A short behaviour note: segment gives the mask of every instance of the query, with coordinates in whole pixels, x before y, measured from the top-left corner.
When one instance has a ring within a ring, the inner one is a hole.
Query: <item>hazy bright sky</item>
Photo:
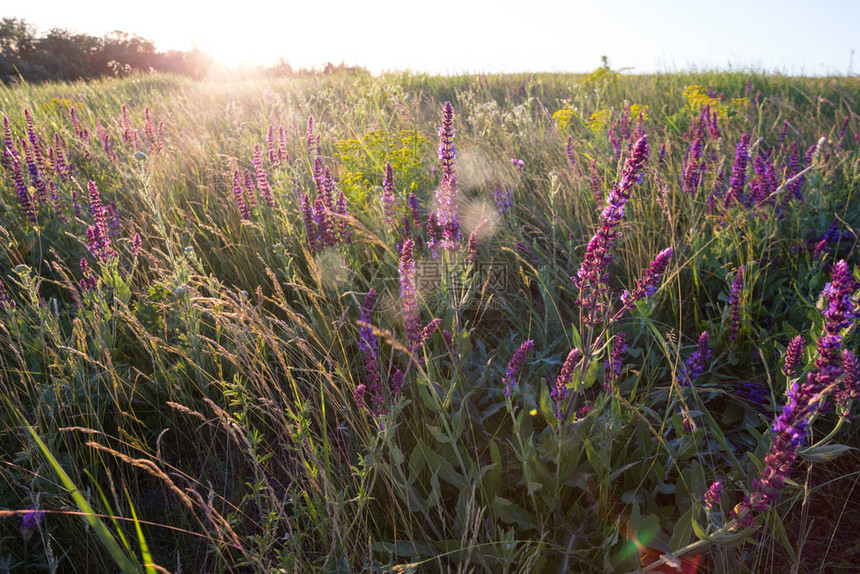
[[[327,62],[361,65],[373,71],[404,69],[434,73],[554,71],[586,72],[600,66],[600,55],[607,55],[613,69],[632,68],[634,72],[727,68],[812,75],[848,73],[853,49],[860,49],[860,0],[638,0],[557,0],[421,2],[379,0],[233,1],[188,2],[181,0],[108,1],[104,0],[22,0],[4,3],[0,16],[23,18],[43,33],[54,27],[99,36],[113,29],[133,33],[155,42],[159,50],[199,48],[228,63],[250,62],[268,64],[282,56],[295,67],[320,67]],[[851,71],[860,73],[860,53]]]

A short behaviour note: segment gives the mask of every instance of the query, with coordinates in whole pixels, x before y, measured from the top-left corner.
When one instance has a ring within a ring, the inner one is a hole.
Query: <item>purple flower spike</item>
[[[782,370],[783,374],[790,378],[796,377],[797,373],[796,371],[802,359],[806,343],[802,335],[796,335],[790,342],[786,351],[785,362]]]
[[[624,207],[629,197],[631,187],[639,178],[641,170],[648,157],[648,146],[647,139],[644,135],[633,147],[633,151],[627,159],[620,181],[613,187],[607,199],[607,204],[601,215],[600,221],[601,227],[589,242],[583,262],[577,274],[571,279],[580,292],[577,301],[584,312],[586,324],[594,325],[600,321],[605,309],[605,304],[602,300],[607,289],[606,282],[606,269],[614,258],[610,251],[620,234],[615,228],[619,225],[625,213]]]
[[[555,415],[560,421],[565,417],[560,404],[568,397],[569,393],[567,385],[571,383],[575,369],[582,357],[582,353],[578,348],[574,348],[569,353],[558,376],[556,377],[554,385],[549,394],[556,404],[554,408]]]
[[[34,205],[33,198],[30,194],[29,190],[24,181],[22,169],[17,158],[13,156],[10,158],[12,163],[13,180],[15,185],[18,197],[19,203],[25,216],[30,223],[36,224],[36,211]]]
[[[730,182],[730,188],[724,200],[724,206],[728,206],[732,200],[739,202],[743,201],[743,195],[746,182],[746,177],[747,163],[749,159],[748,149],[750,138],[749,134],[743,134],[736,148],[736,155],[732,170]]]
[[[408,238],[403,244],[401,251],[400,275],[401,279],[401,299],[403,306],[407,338],[410,343],[416,345],[422,342],[422,335],[418,311],[418,306],[415,282],[415,263],[413,255],[414,241]]]
[[[622,355],[627,351],[626,334],[622,332],[617,334],[613,342],[609,358],[605,365],[605,371],[604,388],[606,392],[613,392],[616,381],[621,372],[622,360]]]
[[[264,170],[262,155],[262,153],[259,146],[254,145],[254,151],[253,162],[255,169],[256,182],[264,202],[268,207],[273,208],[274,204],[269,183],[267,178],[267,174]]]
[[[707,330],[700,334],[698,341],[697,349],[688,359],[685,364],[680,370],[677,377],[678,383],[685,386],[689,386],[693,381],[705,371],[709,359],[711,355],[711,351],[709,347],[709,334]]]
[[[446,102],[443,112],[442,125],[439,131],[440,142],[439,149],[439,155],[442,178],[436,193],[438,223],[445,231],[445,237],[440,246],[450,250],[457,250],[459,246],[459,225],[457,221],[458,197],[458,184],[454,169],[454,162],[456,153],[453,141],[455,130],[453,126],[453,108],[450,102]]]
[[[734,281],[732,287],[729,300],[730,314],[730,326],[728,335],[728,339],[731,347],[738,339],[740,328],[740,299],[743,288],[744,279],[743,281],[744,268],[742,265],[738,270]]]
[[[242,221],[250,221],[250,210],[244,198],[244,194],[238,169],[234,170],[233,179],[233,192]]]
[[[714,508],[719,507],[723,486],[721,481],[714,481],[704,496],[704,504],[709,510],[713,510]]]
[[[316,138],[314,134],[314,120],[313,116],[309,116],[307,123],[306,142],[306,146],[309,157],[315,157],[316,147]]]
[[[632,308],[637,300],[653,295],[659,287],[666,269],[673,254],[672,248],[665,248],[656,256],[649,269],[643,277],[638,280],[636,288],[632,292],[624,291],[621,296],[621,300],[624,310]]]
[[[517,384],[517,379],[527,358],[534,346],[534,340],[527,340],[519,347],[510,361],[506,372],[503,379],[505,389],[504,393],[505,397],[509,397],[513,388]]]
[[[572,170],[575,166],[575,150],[572,135],[569,135],[565,148],[568,166]]]
[[[860,395],[860,371],[856,357],[849,349],[843,349],[841,357],[842,361],[841,366],[844,377],[841,386],[834,394],[834,400],[836,404],[844,408],[848,406],[851,402]]]

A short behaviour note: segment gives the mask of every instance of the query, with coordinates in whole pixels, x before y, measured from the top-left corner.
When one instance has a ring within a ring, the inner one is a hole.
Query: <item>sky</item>
[[[750,70],[797,75],[857,74],[860,70],[860,53],[854,62],[854,49],[860,50],[860,0],[711,0],[521,0],[461,0],[454,2],[367,0],[295,0],[191,3],[184,0],[148,0],[141,2],[94,0],[30,0],[4,3],[0,16],[24,19],[43,34],[53,27],[98,36],[117,29],[154,41],[159,51],[201,49],[227,64],[271,64],[281,56],[295,68],[321,68],[328,62],[362,66],[375,73],[404,70],[437,74],[544,72],[586,72],[599,67],[604,54],[614,70],[627,69],[633,73],[674,72],[688,70]]]

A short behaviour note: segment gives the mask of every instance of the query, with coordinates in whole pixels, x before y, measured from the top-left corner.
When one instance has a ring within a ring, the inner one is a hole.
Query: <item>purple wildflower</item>
[[[622,355],[626,352],[627,346],[625,333],[622,332],[617,334],[613,342],[609,357],[605,364],[605,369],[604,388],[606,392],[613,392],[614,386],[621,371],[622,361]]]
[[[255,145],[254,150],[253,162],[255,169],[255,173],[257,185],[260,191],[261,196],[264,202],[269,208],[273,208],[274,204],[269,183],[267,178],[267,174],[264,170],[262,155],[260,148]]]
[[[667,148],[666,142],[663,142],[659,150],[658,155],[658,169],[662,169],[663,165],[664,165]]]
[[[748,149],[750,138],[749,134],[743,134],[736,148],[736,154],[730,181],[730,187],[724,201],[724,206],[728,206],[732,200],[739,202],[743,202],[743,195],[746,182],[746,177],[747,163],[749,158]]]
[[[20,528],[25,541],[28,541],[39,527],[45,514],[43,510],[33,509],[35,510],[30,510],[24,513],[22,517]]]
[[[456,153],[453,141],[455,130],[453,126],[453,108],[450,102],[446,102],[443,112],[442,124],[439,130],[440,143],[439,148],[440,165],[442,176],[440,184],[436,192],[438,221],[446,232],[446,237],[441,246],[453,250],[457,249],[459,237],[457,220],[458,196],[458,184],[454,169],[454,164]]]
[[[752,526],[754,515],[766,510],[772,501],[776,499],[797,456],[798,449],[804,442],[808,428],[809,406],[800,395],[798,384],[794,383],[788,393],[786,404],[772,425],[773,443],[764,460],[764,467],[759,476],[753,482],[753,489],[731,512],[741,526]]]
[[[734,396],[752,403],[758,412],[765,413],[764,407],[769,401],[769,394],[767,388],[760,384],[750,381],[738,382],[735,387]]]
[[[238,170],[234,170],[233,179],[233,192],[240,214],[242,220],[246,221],[250,221],[250,210],[243,196],[243,190],[240,177]]]
[[[743,280],[744,268],[742,265],[738,270],[732,286],[729,299],[730,315],[730,326],[728,335],[728,339],[731,347],[738,339],[740,330],[740,299],[743,288]]]
[[[595,325],[604,311],[603,295],[606,290],[606,269],[614,258],[610,251],[620,234],[615,228],[619,225],[624,215],[624,206],[629,198],[630,188],[640,176],[640,172],[648,156],[647,138],[643,136],[634,146],[632,154],[628,157],[619,182],[615,184],[607,199],[607,204],[601,215],[601,227],[589,242],[582,265],[572,281],[580,291],[577,302],[586,313],[586,324]]]
[[[309,156],[314,157],[316,149],[316,139],[314,133],[314,120],[313,116],[309,116],[307,123],[306,141],[306,145],[307,151]]]
[[[787,348],[786,352],[784,365],[782,371],[785,376],[792,378],[797,375],[796,371],[802,359],[806,343],[802,335],[796,335],[790,342]]]
[[[348,228],[348,223],[349,213],[346,200],[346,197],[343,190],[339,190],[337,202],[335,208],[335,213],[339,216],[338,229],[340,240],[345,243],[351,243],[352,233]]]
[[[314,220],[316,225],[317,233],[319,240],[324,247],[333,246],[337,241],[337,235],[334,230],[327,211],[322,199],[318,197],[314,200],[313,210]]]
[[[477,259],[477,236],[478,230],[476,227],[470,234],[468,241],[468,249],[466,259],[467,265],[474,265]]]
[[[132,255],[135,257],[139,257],[142,253],[142,241],[141,237],[139,233],[135,233],[132,240]]]
[[[383,191],[382,200],[385,221],[387,225],[391,226],[394,222],[394,204],[395,202],[393,176],[393,169],[390,162],[386,162],[385,173],[382,184]]]
[[[700,163],[703,151],[703,147],[702,138],[698,137],[691,145],[685,161],[683,179],[683,192],[690,194],[695,194],[698,189],[701,177],[702,166]]]
[[[363,355],[368,384],[367,387],[371,394],[371,400],[373,404],[372,414],[381,414],[384,409],[383,405],[385,398],[383,393],[377,359],[378,347],[376,337],[371,326],[372,312],[376,297],[376,291],[371,288],[365,297],[360,320],[359,347]]]
[[[589,404],[584,406],[577,410],[575,415],[577,420],[585,418],[589,412],[595,408],[593,404]]]
[[[716,507],[718,507],[721,499],[722,489],[723,486],[721,481],[714,481],[704,496],[704,504],[709,510],[713,510]]]
[[[840,386],[834,394],[834,402],[841,407],[845,408],[849,405],[851,401],[860,396],[860,371],[858,367],[857,359],[851,351],[847,349],[843,349],[841,357],[842,361],[841,366],[844,377]]]
[[[621,296],[621,300],[623,307],[621,311],[632,308],[636,301],[654,294],[657,290],[671,258],[673,254],[672,248],[666,248],[657,255],[644,276],[637,281],[637,286],[632,292],[624,291]]]
[[[438,329],[438,328],[441,323],[441,318],[433,318],[424,328],[421,332],[421,342],[423,343],[427,341]]]
[[[534,346],[534,340],[526,340],[517,350],[510,361],[506,372],[503,378],[503,382],[505,386],[504,396],[509,397],[513,388],[517,384],[517,379],[527,358]]]
[[[551,397],[555,403],[554,411],[556,418],[561,420],[565,417],[560,405],[570,395],[567,387],[572,381],[574,371],[582,356],[582,352],[578,348],[574,348],[569,353],[565,361],[559,374],[556,378],[553,387],[550,392]]]
[[[678,383],[685,386],[689,386],[695,379],[703,373],[707,366],[707,362],[711,355],[711,351],[709,347],[709,335],[708,331],[703,331],[698,340],[697,350],[691,355],[680,370],[677,377]]]
[[[279,140],[277,154],[278,152],[278,158],[280,162],[284,162],[289,161],[289,154],[286,148],[286,134],[284,126],[279,126]]]
[[[21,167],[17,157],[11,157],[12,165],[13,179],[16,189],[19,201],[25,216],[29,222],[36,224],[36,211],[33,203],[33,199],[24,181]]]
[[[274,130],[273,126],[269,125],[267,131],[266,136],[268,156],[269,161],[272,169],[278,168],[280,164],[280,160],[277,154],[274,144]]]
[[[245,168],[244,171],[242,185],[244,193],[244,197],[246,198],[249,209],[256,209],[257,203],[254,180],[249,169]]]
[[[390,392],[391,396],[399,396],[402,392],[404,381],[404,374],[402,370],[398,368],[391,376],[389,382]]]
[[[314,219],[314,215],[308,195],[302,191],[300,198],[301,206],[305,228],[308,246],[312,252],[316,251],[318,247],[317,242],[317,227]]]
[[[8,311],[14,309],[16,305],[4,287],[2,282],[0,282],[0,310]]]
[[[415,282],[415,263],[413,255],[414,241],[408,238],[403,244],[401,251],[401,260],[399,269],[401,280],[401,298],[406,328],[406,335],[409,342],[416,345],[420,343],[422,336],[418,311],[418,306]]]
[[[573,140],[572,135],[569,135],[565,148],[565,150],[568,166],[572,170],[575,166],[575,153],[574,144]]]
[[[500,181],[496,180],[494,190],[493,189],[494,199],[497,207],[497,211],[501,216],[510,209],[513,203],[512,192],[509,186],[503,185]]]

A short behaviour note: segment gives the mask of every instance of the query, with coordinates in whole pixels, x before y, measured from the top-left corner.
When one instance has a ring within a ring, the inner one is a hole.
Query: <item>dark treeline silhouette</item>
[[[137,72],[157,71],[174,73],[200,78],[214,71],[224,75],[225,71],[211,56],[199,50],[158,52],[153,42],[133,34],[117,31],[98,37],[82,34],[74,34],[64,29],[53,29],[41,36],[37,36],[35,27],[19,18],[2,18],[0,22],[0,81],[7,83],[23,80],[28,82],[85,80],[106,76],[122,76]],[[307,70],[294,71],[286,61],[280,59],[274,66],[231,72],[230,76],[285,76],[312,72]],[[329,64],[323,73],[365,70]]]

